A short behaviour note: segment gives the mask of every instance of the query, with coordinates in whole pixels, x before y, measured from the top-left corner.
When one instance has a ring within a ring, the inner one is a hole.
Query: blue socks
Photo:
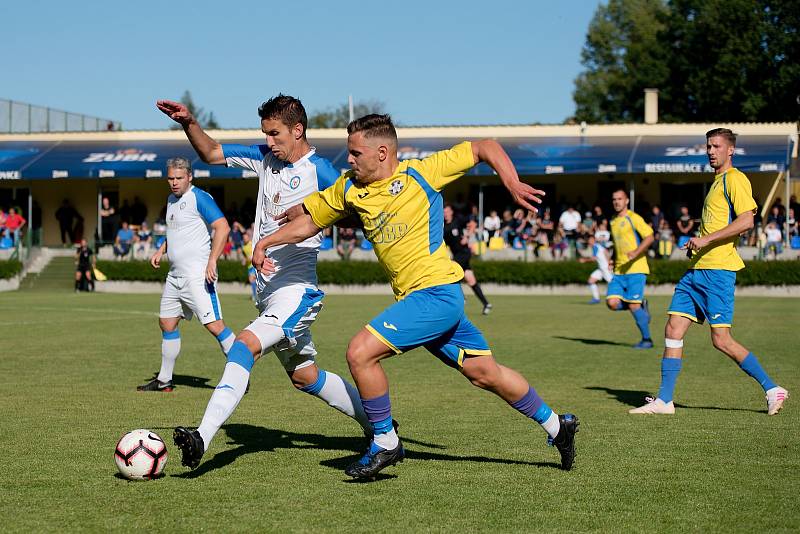
[[[666,403],[668,403],[673,400],[674,391],[678,375],[682,366],[682,358],[668,358],[664,357],[661,361],[661,385],[657,397]]]
[[[237,364],[243,368],[249,373],[254,365],[254,358],[249,348],[242,342],[238,340],[233,342],[231,347],[227,354],[227,359],[228,363],[233,363]]]
[[[510,404],[512,407],[527,417],[532,419],[541,425],[548,434],[553,438],[557,436],[560,426],[558,416],[541,398],[531,386],[527,392],[520,400]]]
[[[373,430],[373,437],[374,445],[386,450],[393,450],[399,445],[399,439],[394,429],[389,395],[388,390],[385,394],[373,399],[361,399],[364,410]]]
[[[649,326],[650,316],[644,308],[641,307],[637,309],[632,311],[632,314],[637,326],[641,333],[643,340],[650,340],[651,338]]]
[[[751,351],[744,360],[739,365],[742,370],[757,381],[766,392],[768,390],[777,386],[766,373],[761,366],[756,356]]]

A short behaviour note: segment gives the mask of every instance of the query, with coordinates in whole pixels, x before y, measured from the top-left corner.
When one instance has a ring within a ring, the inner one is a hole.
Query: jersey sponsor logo
[[[396,179],[390,184],[389,189],[388,188],[390,194],[394,196],[398,195],[403,189],[404,185],[402,181],[400,179]]]
[[[298,188],[301,180],[299,176],[293,176],[290,180],[289,184],[291,189],[294,190]]]
[[[391,330],[398,331],[397,327],[394,325],[385,321],[383,323],[384,328],[391,329]]]
[[[20,172],[15,170],[16,171],[0,171],[0,179],[17,180],[21,178],[21,176]]]
[[[690,147],[683,146],[679,147],[666,147],[664,155],[668,157],[704,156],[707,156],[706,144],[698,144]],[[746,155],[745,149],[741,147],[735,147],[735,155]]]
[[[157,153],[147,153],[141,150],[133,148],[121,149],[114,152],[92,152],[81,161],[87,163],[110,162],[151,162],[155,161],[157,157]]]
[[[375,244],[389,243],[400,239],[407,233],[407,224],[399,222],[390,222],[396,217],[397,213],[388,213],[382,212],[376,217],[371,220],[372,228],[365,228],[365,232],[369,241]]]

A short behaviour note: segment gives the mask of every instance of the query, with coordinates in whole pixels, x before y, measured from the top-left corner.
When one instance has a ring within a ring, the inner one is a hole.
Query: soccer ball
[[[168,458],[166,446],[161,437],[146,429],[137,429],[126,434],[117,442],[114,455],[116,465],[121,475],[130,480],[147,480],[157,478],[162,474]]]

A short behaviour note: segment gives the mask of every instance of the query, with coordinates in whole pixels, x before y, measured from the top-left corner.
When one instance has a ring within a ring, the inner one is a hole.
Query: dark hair
[[[389,114],[370,114],[354,120],[348,124],[347,131],[349,135],[358,132],[362,132],[365,138],[382,137],[397,141],[397,136],[396,131]]]
[[[258,109],[258,114],[261,119],[278,119],[290,129],[299,123],[303,126],[303,136],[305,139],[308,120],[305,109],[301,101],[294,97],[282,94],[278,94],[260,105]]]
[[[732,146],[736,145],[737,134],[735,134],[732,130],[725,128],[714,128],[716,129],[709,130],[706,134],[706,139],[709,139],[713,137],[722,137],[726,139]]]
[[[626,198],[629,198],[629,194],[628,193],[625,189],[621,188],[616,188],[612,193],[612,195],[617,192],[622,192],[624,193]]]

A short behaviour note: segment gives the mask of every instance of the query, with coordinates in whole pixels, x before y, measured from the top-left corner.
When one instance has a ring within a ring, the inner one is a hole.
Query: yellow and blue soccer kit
[[[475,164],[471,143],[463,142],[448,150],[440,151],[422,160],[414,159],[401,161],[391,177],[367,184],[358,183],[352,171],[345,172],[329,189],[310,195],[303,202],[317,227],[326,227],[352,214],[358,215],[364,226],[364,233],[389,279],[397,302],[385,310],[365,327],[392,350],[399,354],[422,345],[448,365],[461,366],[465,355],[487,355],[491,353],[483,335],[467,318],[464,312],[464,298],[459,283],[463,276],[462,268],[451,260],[443,239],[443,201],[440,191],[449,183],[457,179]]]
[[[733,321],[736,272],[744,268],[744,264],[736,249],[739,236],[733,236],[702,249],[693,255],[688,269],[676,286],[668,313],[686,317],[697,323],[702,323],[707,319],[711,327],[730,327]],[[701,238],[722,229],[743,213],[756,210],[757,205],[752,195],[752,188],[748,178],[735,167],[716,175],[704,202],[700,231]]]
[[[642,240],[654,234],[652,228],[646,223],[642,217],[629,209],[624,214],[615,216],[611,222],[611,232],[615,250],[615,259],[614,276],[608,286],[606,299],[619,299],[627,303],[641,303],[644,299],[644,294],[646,279],[649,269],[646,254],[642,254],[633,260],[629,260],[627,254],[638,248]]]

